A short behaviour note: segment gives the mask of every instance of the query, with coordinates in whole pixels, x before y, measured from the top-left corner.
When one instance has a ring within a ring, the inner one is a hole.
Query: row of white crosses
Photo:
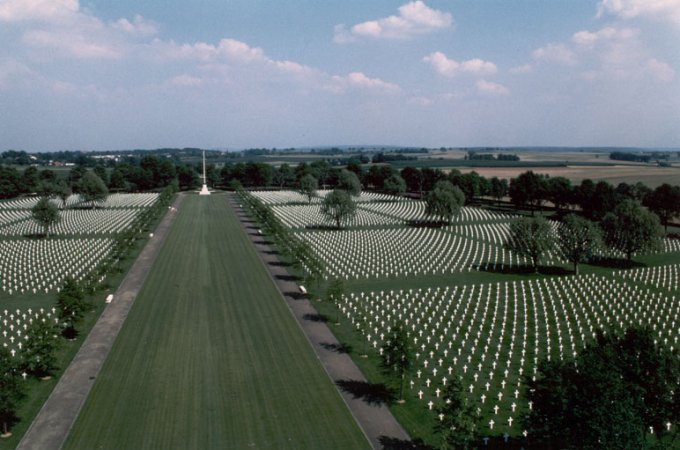
[[[105,201],[97,203],[97,207],[112,208],[150,207],[159,199],[159,193],[136,193],[132,194],[124,193],[117,193],[108,195]],[[31,209],[40,200],[40,196],[34,196],[0,201],[0,210],[7,209]],[[89,204],[84,202],[81,196],[77,194],[73,194],[67,198],[66,207],[81,206],[87,207]],[[57,198],[50,199],[55,205],[62,206],[62,200]]]
[[[403,222],[426,219],[425,212],[425,202],[406,199],[396,202],[378,202],[365,205],[365,208],[396,218]],[[464,207],[452,218],[452,223],[482,222],[497,221],[505,221],[510,220],[513,216],[473,207]]]
[[[520,434],[518,419],[520,412],[533,407],[523,399],[522,376],[535,376],[538,362],[544,358],[571,358],[577,356],[598,328],[610,331],[620,330],[632,325],[648,324],[655,334],[656,340],[672,349],[677,348],[680,331],[680,304],[674,296],[651,291],[616,277],[584,275],[583,276],[415,290],[352,294],[344,299],[342,311],[362,333],[371,347],[379,350],[392,325],[399,319],[407,325],[416,355],[416,366],[408,382],[414,396],[422,401],[426,408],[433,410],[441,400],[441,394],[450,376],[461,376],[465,388],[490,434]]]
[[[2,233],[2,228],[13,223],[23,221],[31,217],[31,212],[27,210],[0,210],[0,233]]]
[[[89,209],[65,210],[60,212],[60,222],[50,228],[50,234],[54,235],[81,234],[104,234],[119,233],[124,231],[131,226],[142,210],[138,208],[127,208],[125,209]],[[0,228],[0,235],[11,236],[19,236],[43,233],[43,229],[30,217],[22,221],[14,223]]]
[[[98,265],[102,260],[108,256],[113,244],[113,240],[106,238],[64,239],[59,238],[46,240],[8,240],[0,241],[0,275],[2,279],[0,287],[5,294],[19,294],[58,291],[67,276],[80,280]]]
[[[667,265],[654,267],[643,268],[632,270],[623,270],[615,272],[615,275],[628,280],[645,285],[653,286],[658,289],[663,289],[675,292],[680,292],[680,264]]]
[[[312,204],[310,205],[300,205],[272,206],[271,210],[283,224],[291,228],[303,228],[311,226],[335,226],[335,222],[327,218],[320,213],[320,204]],[[394,225],[399,224],[398,220],[368,211],[359,206],[354,216],[343,221],[342,225],[350,227],[360,227],[382,225]]]
[[[57,325],[59,321],[55,308],[47,309],[40,308],[35,310],[29,308],[25,310],[18,309],[11,311],[5,309],[0,312],[0,345],[8,349],[12,356],[16,356],[22,349],[28,337],[26,333],[28,326],[36,320],[47,321],[52,321]]]
[[[264,204],[271,205],[282,205],[294,203],[308,203],[308,198],[304,195],[296,191],[286,190],[282,191],[250,191],[250,194],[261,200]],[[372,192],[362,192],[354,200],[360,203],[369,202],[398,201],[402,198],[385,194]],[[332,190],[317,190],[316,195],[312,200],[312,203],[318,203]]]
[[[311,231],[296,233],[299,237],[309,242],[315,252],[324,261],[329,277],[338,276],[349,279],[375,278],[389,276],[402,276],[451,273],[471,270],[472,267],[511,266],[527,262],[501,247],[470,239],[437,229],[423,228],[399,227],[367,230]]]

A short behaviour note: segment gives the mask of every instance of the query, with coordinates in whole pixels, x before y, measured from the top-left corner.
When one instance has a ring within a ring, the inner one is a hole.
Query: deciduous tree
[[[411,346],[408,338],[408,334],[404,325],[400,323],[396,323],[392,328],[386,338],[382,347],[380,366],[384,374],[393,379],[397,379],[399,384],[399,399],[403,402],[403,388],[405,375],[411,368],[413,364],[413,356]]]
[[[305,174],[300,180],[300,193],[307,197],[309,203],[311,204],[312,198],[316,196],[316,192],[318,188],[318,183],[316,178],[310,174]]]
[[[457,214],[465,202],[465,197],[463,193],[458,187],[454,186],[448,181],[438,181],[433,190],[427,193],[425,197],[426,204],[425,211],[426,215],[448,223],[452,220],[453,216]]]
[[[680,394],[680,363],[677,355],[655,341],[655,333],[646,328],[630,328],[622,335],[598,333],[595,342],[584,349],[574,361],[553,360],[540,362],[537,376],[526,377],[527,399],[534,406],[522,418],[522,423],[527,430],[530,443],[539,448],[618,449],[671,448],[666,424],[676,424],[679,419],[677,405]],[[661,446],[655,448],[652,438]]]
[[[341,227],[342,222],[354,216],[356,212],[356,206],[349,193],[343,190],[338,190],[336,189],[326,195],[322,202],[320,211],[322,215],[336,223],[337,228]]]
[[[601,223],[607,245],[624,253],[628,261],[632,260],[633,254],[641,252],[654,250],[660,248],[661,242],[661,230],[658,217],[653,213],[641,207],[639,203],[633,200],[625,199],[611,212],[606,214]]]
[[[558,229],[558,244],[565,257],[573,264],[575,273],[578,274],[578,264],[588,261],[601,246],[602,242],[602,237],[599,227],[594,223],[574,214],[568,214],[563,220],[562,224]]]
[[[80,322],[91,305],[86,301],[84,292],[81,286],[73,279],[69,277],[65,281],[57,297],[58,317],[63,328],[62,335],[67,338],[74,338],[77,334],[76,325]]]
[[[17,412],[19,405],[25,394],[23,382],[17,362],[17,358],[13,357],[7,347],[0,346],[0,422],[2,425],[2,434],[7,436],[12,425],[17,419]]]
[[[33,219],[43,228],[45,237],[49,237],[49,229],[60,221],[60,216],[58,208],[46,197],[42,197],[31,210]]]
[[[541,216],[537,216],[530,218],[521,218],[515,221],[510,224],[510,236],[505,245],[507,249],[520,255],[529,258],[535,271],[538,272],[538,265],[544,254],[552,248],[554,244],[554,240],[552,236],[550,224]]]
[[[78,183],[79,187],[78,191],[84,201],[91,203],[92,208],[95,208],[97,202],[104,201],[108,195],[108,189],[102,180],[94,173],[90,171],[87,171]]]

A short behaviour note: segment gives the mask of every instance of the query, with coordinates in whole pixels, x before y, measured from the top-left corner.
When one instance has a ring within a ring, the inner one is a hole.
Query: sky
[[[0,148],[34,151],[186,147],[218,148],[293,147],[339,145],[394,145],[435,147],[506,146],[597,146],[680,147],[680,0],[285,0],[0,0]]]

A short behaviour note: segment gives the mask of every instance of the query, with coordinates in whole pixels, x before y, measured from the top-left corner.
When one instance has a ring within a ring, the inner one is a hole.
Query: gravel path
[[[305,319],[311,317],[317,317],[318,313],[309,300],[298,298],[299,287],[290,277],[285,267],[281,265],[277,256],[263,240],[247,215],[240,207],[236,198],[230,193],[229,202],[240,220],[264,263],[283,296],[292,313],[295,317],[329,376],[334,383],[348,380],[366,383],[366,379],[348,354],[336,350],[342,346],[324,322]],[[384,439],[406,443],[411,439],[384,404],[370,403],[349,393],[339,389],[341,395],[360,426],[369,439],[374,448],[382,448]]]
[[[120,285],[114,296],[114,300],[107,305],[78,352],[66,370],[18,445],[17,449],[26,450],[43,449],[60,449],[63,445],[123,324],[137,296],[175,218],[175,213],[169,209],[161,222]],[[184,196],[178,194],[173,206],[178,208]]]

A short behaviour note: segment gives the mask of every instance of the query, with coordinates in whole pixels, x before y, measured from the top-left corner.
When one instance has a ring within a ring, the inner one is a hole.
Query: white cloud
[[[607,27],[595,32],[583,31],[579,31],[572,36],[572,41],[577,44],[587,46],[593,46],[599,43],[616,40],[627,40],[636,37],[639,33],[639,31],[631,28],[625,28],[619,29],[611,27]]]
[[[530,64],[524,64],[524,65],[513,67],[508,71],[512,74],[525,74],[533,72],[533,66]]]
[[[343,93],[350,89],[357,89],[367,91],[372,91],[378,93],[382,93],[391,94],[399,92],[402,89],[396,84],[382,80],[378,78],[370,78],[361,72],[353,72],[345,76],[332,76],[330,85],[327,85],[328,89],[336,93]]]
[[[172,78],[169,83],[174,86],[189,87],[194,87],[202,85],[204,81],[202,78],[197,77],[185,74],[179,75]]]
[[[669,65],[654,58],[650,58],[646,63],[644,67],[645,67],[646,71],[660,81],[665,82],[669,82],[673,80],[675,75],[675,72]]]
[[[5,0],[0,3],[0,21],[11,22],[18,22],[34,20],[48,21],[61,20],[78,12],[79,10],[79,4],[78,0]]]
[[[577,61],[576,55],[573,51],[563,44],[550,44],[537,49],[532,53],[532,57],[536,60],[554,62],[565,65],[575,65]]]
[[[112,28],[120,30],[131,35],[136,35],[147,36],[156,34],[158,32],[158,28],[156,24],[150,21],[145,20],[141,15],[135,15],[132,22],[125,18],[121,18],[112,24]]]
[[[668,21],[680,26],[680,0],[602,0],[598,5],[598,18],[607,13],[626,19],[631,19],[639,17],[646,17],[657,20]]]
[[[430,8],[421,0],[410,2],[399,7],[399,14],[360,23],[352,26],[348,29],[344,24],[335,25],[334,42],[339,43],[348,43],[364,38],[387,39],[408,39],[420,34],[425,34],[450,27],[453,22],[452,14]]]
[[[484,80],[479,80],[476,84],[478,91],[485,94],[498,95],[509,95],[510,93],[509,89],[502,85],[497,83],[491,82]]]
[[[56,50],[68,56],[77,58],[88,59],[115,59],[121,57],[121,51],[117,46],[103,40],[98,41],[82,33],[75,31],[54,31],[32,30],[26,32],[22,38],[25,43],[34,47]]]
[[[448,58],[443,52],[434,52],[423,58],[423,62],[430,64],[435,71],[441,75],[448,77],[453,77],[461,73],[466,73],[480,75],[488,75],[497,73],[497,66],[493,63],[479,59],[475,59],[459,62]]]

